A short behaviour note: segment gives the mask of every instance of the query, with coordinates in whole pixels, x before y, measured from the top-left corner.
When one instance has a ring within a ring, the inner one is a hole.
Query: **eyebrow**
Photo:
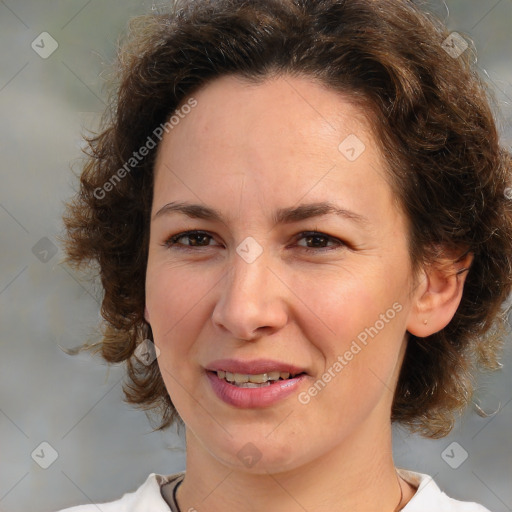
[[[275,225],[280,224],[289,224],[316,217],[327,215],[335,215],[340,216],[359,224],[368,224],[368,219],[361,215],[346,209],[338,207],[330,202],[315,202],[317,203],[303,204],[294,207],[290,207],[279,209],[273,214],[273,221]],[[174,213],[180,213],[192,218],[214,221],[224,223],[223,216],[218,210],[202,205],[183,202],[171,202],[159,209],[153,217],[153,220]]]

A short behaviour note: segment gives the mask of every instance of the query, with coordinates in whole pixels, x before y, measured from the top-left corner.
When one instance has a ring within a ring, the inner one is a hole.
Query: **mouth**
[[[279,381],[284,381],[293,379],[306,373],[304,372],[300,372],[292,373],[284,371],[271,371],[266,373],[252,374],[233,373],[228,371],[220,370],[215,371],[209,371],[209,373],[216,374],[219,379],[223,380],[232,385],[243,388],[259,388],[269,386]]]
[[[264,408],[273,406],[295,393],[302,386],[309,375],[305,368],[296,366],[283,361],[267,359],[242,360],[238,359],[220,359],[210,363],[205,368],[210,388],[218,398],[229,405],[242,409]]]

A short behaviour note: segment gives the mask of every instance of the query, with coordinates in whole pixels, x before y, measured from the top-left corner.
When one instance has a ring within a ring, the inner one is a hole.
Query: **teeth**
[[[256,385],[269,385],[271,381],[276,381],[280,379],[286,380],[291,377],[289,372],[282,372],[276,371],[260,374],[252,375],[227,372],[220,370],[216,372],[219,378],[227,380],[229,382],[234,383],[243,387],[259,387]]]
[[[234,379],[235,383],[239,384],[241,383],[245,383],[249,382],[249,376],[235,373],[234,375]]]
[[[238,387],[249,388],[257,388],[261,387],[270,386],[271,385],[270,381],[266,381],[268,382],[261,383],[259,384],[251,382],[240,383],[236,383],[234,384]]]
[[[252,383],[260,384],[264,383],[268,381],[268,374],[260,374],[256,375],[248,375],[248,381]]]

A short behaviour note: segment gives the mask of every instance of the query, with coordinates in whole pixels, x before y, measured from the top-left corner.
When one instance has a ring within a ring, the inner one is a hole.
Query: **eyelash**
[[[338,239],[321,232],[315,231],[304,231],[295,236],[295,242],[308,237],[319,237],[327,239],[327,242],[335,242],[337,245],[330,247],[323,247],[315,248],[300,246],[301,249],[308,253],[315,252],[315,253],[328,251],[347,247],[347,244]],[[200,236],[206,236],[212,239],[215,237],[205,231],[193,230],[180,233],[170,237],[161,245],[169,249],[170,249],[177,245],[177,241],[181,238],[185,237]],[[197,248],[205,248],[210,247],[209,245],[205,246],[185,246],[179,246],[180,250],[193,251]]]

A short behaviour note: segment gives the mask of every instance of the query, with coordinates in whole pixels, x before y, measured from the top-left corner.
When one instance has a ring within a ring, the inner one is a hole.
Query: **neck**
[[[360,425],[355,432],[332,450],[303,465],[285,471],[256,474],[224,465],[208,453],[191,433],[187,430],[187,470],[185,478],[178,490],[177,498],[182,511],[191,510],[217,512],[228,510],[241,510],[245,511],[274,509],[292,511],[331,512],[335,510],[350,510],[354,512],[396,512],[401,497],[400,509],[414,496],[414,488],[398,480],[392,456],[391,428],[381,429],[378,435],[373,435],[374,429]]]

